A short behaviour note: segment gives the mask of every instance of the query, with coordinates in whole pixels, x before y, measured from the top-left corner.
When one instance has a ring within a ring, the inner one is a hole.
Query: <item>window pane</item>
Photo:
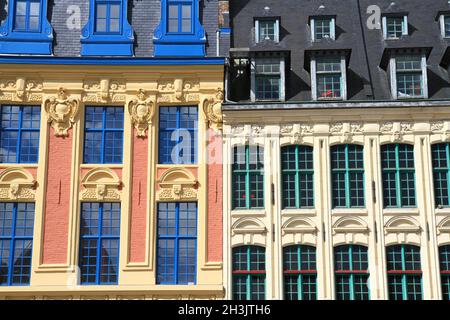
[[[275,41],[275,29],[276,21],[274,20],[260,20],[259,23],[259,34],[260,38],[259,41],[263,41],[270,40]]]
[[[97,18],[99,18],[106,19],[107,15],[107,5],[105,4],[97,4]]]
[[[404,18],[402,17],[387,17],[386,20],[387,34],[387,38],[399,38],[403,35],[404,25],[403,27],[404,22]]]
[[[318,40],[325,38],[330,38],[331,36],[331,27],[330,27],[332,22],[331,18],[326,18],[322,19],[314,19],[315,28],[314,33],[315,31],[315,39]]]
[[[119,19],[120,15],[120,5],[116,4],[118,5],[110,5],[110,18],[113,19]]]

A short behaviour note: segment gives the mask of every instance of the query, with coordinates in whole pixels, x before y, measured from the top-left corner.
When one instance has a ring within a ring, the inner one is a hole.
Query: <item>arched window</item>
[[[389,300],[422,300],[422,276],[420,256],[420,248],[412,245],[395,245],[387,247],[387,272],[389,296]]]
[[[308,146],[293,145],[281,148],[282,192],[282,202],[283,208],[309,208],[314,207],[314,201],[313,178],[314,173],[313,162],[313,148]]]
[[[232,284],[233,300],[265,300],[265,282],[266,278],[265,263],[265,248],[256,246],[241,246],[233,249],[232,256],[233,272]]]
[[[443,299],[446,300],[450,300],[450,245],[444,245],[446,246],[441,246],[439,249],[440,271],[441,275],[442,291]]]
[[[345,245],[343,246],[338,246],[334,248],[335,281],[336,295],[336,300],[369,300],[369,286],[368,253],[366,247],[358,245]]]
[[[436,144],[432,145],[432,153],[433,175],[434,186],[435,200],[435,205],[438,207],[442,206],[447,207],[450,205],[449,200],[449,188],[448,186],[450,174],[450,143],[443,143],[441,144]]]
[[[383,191],[384,207],[395,207],[399,208],[404,207],[416,207],[415,188],[414,149],[413,151],[413,146],[405,144],[389,144],[381,147],[382,174],[383,182]]]
[[[244,146],[236,146],[234,149],[234,159],[232,167],[232,178],[233,194],[232,205],[233,209],[247,209],[264,208],[264,148],[258,145],[246,145]]]
[[[333,208],[342,208],[363,207],[365,206],[364,195],[364,170],[363,147],[358,145],[338,145],[331,147],[332,192],[332,198]]]
[[[285,247],[283,250],[284,280],[284,296],[286,300],[317,300],[317,285],[316,256],[316,248],[311,246],[299,245]]]

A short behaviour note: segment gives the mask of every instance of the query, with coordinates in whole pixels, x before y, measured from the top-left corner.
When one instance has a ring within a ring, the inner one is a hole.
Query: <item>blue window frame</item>
[[[390,300],[422,300],[422,277],[420,253],[420,248],[412,245],[395,245],[387,247],[387,273],[389,297]]]
[[[416,207],[415,184],[414,154],[413,145],[401,144],[389,144],[381,147],[382,176],[383,180],[383,189],[384,207],[389,208],[395,207],[399,208],[404,207]]]
[[[205,56],[206,52],[205,48],[206,40],[205,31],[200,22],[199,15],[199,0],[161,0],[161,19],[160,23],[155,30],[153,39],[155,51],[153,55],[157,57],[162,56],[183,56],[187,57],[191,56]]]
[[[198,138],[198,108],[194,106],[173,106],[169,107],[159,107],[159,164],[193,164],[197,163]]]
[[[435,203],[436,207],[448,207],[450,204],[449,200],[450,198],[449,182],[450,180],[450,143],[442,143],[440,144],[435,144],[431,146],[432,152],[433,175],[435,198]]]
[[[285,247],[283,250],[284,280],[284,296],[286,300],[317,300],[317,281],[316,258],[316,248],[311,246],[299,245]]]
[[[95,4],[95,33],[119,33],[121,26],[121,0],[97,0]]]
[[[334,248],[335,279],[336,291],[336,300],[370,300],[369,289],[368,253],[366,247],[358,245],[345,245],[343,246],[338,246]]]
[[[157,261],[157,284],[174,284],[172,285],[192,284],[196,284],[197,258],[197,203],[193,202],[182,202],[178,203],[158,203],[158,210]]]
[[[289,146],[281,147],[281,164],[282,186],[282,195],[283,207],[284,209],[291,208],[314,208],[314,192],[313,183],[314,177],[313,148],[308,146],[293,145]]]
[[[122,107],[99,107],[87,106],[85,112],[84,154],[84,163],[115,164],[122,163],[123,153],[123,128],[124,124],[123,119],[124,115]]]
[[[266,273],[265,266],[265,248],[256,246],[242,246],[233,248],[232,253],[232,292],[234,300],[265,300]]]
[[[79,263],[82,285],[106,285],[118,283],[119,263],[120,225],[120,213],[121,215],[120,203],[82,203],[81,213],[80,252],[80,261]]]
[[[133,56],[134,32],[127,18],[128,0],[90,0],[89,15],[89,20],[82,30],[81,47],[81,56]]]
[[[41,10],[41,0],[17,0],[16,2],[14,20],[14,30],[19,31],[31,32],[35,32],[39,31],[40,26]]]
[[[450,245],[444,245],[439,248],[440,271],[441,275],[442,293],[444,301],[445,300],[450,300]]]
[[[0,286],[20,286],[29,285],[30,281],[33,239],[33,235],[35,208],[34,203],[0,203]]]
[[[331,147],[331,160],[332,182],[332,190],[333,208],[346,208],[363,207],[365,206],[364,187],[364,166],[363,147],[358,145],[347,145],[338,145]]]
[[[40,126],[40,114],[41,110],[39,106],[2,106],[0,111],[1,115],[0,142],[0,163],[38,163]]]
[[[0,54],[31,54],[48,55],[52,54],[53,29],[47,19],[47,0],[8,0],[7,18],[0,27]]]

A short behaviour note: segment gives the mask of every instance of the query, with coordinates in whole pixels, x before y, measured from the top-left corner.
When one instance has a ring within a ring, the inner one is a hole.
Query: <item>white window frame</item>
[[[274,38],[274,42],[279,42],[279,37],[280,23],[278,18],[269,18],[265,19],[259,18],[260,19],[255,19],[255,43],[259,43],[263,41],[260,41],[259,25],[260,21],[265,20],[271,20],[275,21],[274,31],[275,35]]]
[[[390,82],[392,98],[395,100],[419,99],[428,99],[428,91],[427,68],[427,58],[425,53],[419,53],[417,54],[413,53],[404,55],[421,55],[422,80],[423,89],[422,87],[423,97],[404,97],[400,98],[398,97],[397,82],[397,77],[396,60],[399,55],[393,53],[390,58],[389,66],[390,72]]]
[[[310,20],[311,38],[313,42],[315,41],[319,41],[322,39],[318,40],[316,39],[315,32],[315,27],[316,21],[317,19],[321,19],[330,18],[330,39],[335,40],[336,36],[335,31],[336,27],[335,17],[312,17]]]
[[[386,40],[396,40],[400,38],[390,38],[388,37],[387,28],[387,18],[390,18],[391,16],[383,16],[382,19],[383,38]],[[406,15],[403,16],[402,29],[402,36],[406,36],[409,35],[408,22],[408,16]],[[392,16],[393,17],[395,17],[396,16]],[[400,17],[402,16],[397,16]]]
[[[250,94],[250,98],[252,102],[263,101],[269,101],[267,100],[262,100],[256,99],[256,61],[260,59],[267,59],[264,57],[253,57],[250,62],[251,78]],[[280,81],[279,96],[279,100],[272,100],[275,101],[285,101],[285,61],[284,57],[274,57],[270,59],[279,59],[280,61]]]
[[[450,14],[441,14],[439,18],[440,27],[441,33],[442,38],[450,38],[450,35],[447,36],[445,33],[445,19],[446,17],[450,17]]]
[[[347,100],[347,77],[346,73],[347,69],[346,63],[346,59],[345,55],[340,54],[341,66],[341,97],[337,98],[332,98],[322,99],[317,96],[317,58],[324,57],[327,56],[315,56],[311,58],[310,66],[311,74],[311,86],[312,100],[315,101],[339,100]]]

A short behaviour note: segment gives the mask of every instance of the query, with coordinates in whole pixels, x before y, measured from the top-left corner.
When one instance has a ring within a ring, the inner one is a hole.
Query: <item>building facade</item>
[[[219,25],[219,1],[125,0],[97,1],[8,0],[0,2],[0,102],[1,106],[0,161],[0,299],[215,299],[223,297],[222,268],[222,168],[219,160],[208,161],[214,142],[221,143],[221,104],[223,97],[224,59],[219,56],[229,38],[228,30]]]
[[[450,9],[447,1],[320,1],[289,1],[254,0],[247,1],[229,0],[231,42],[225,82],[226,100],[223,106],[224,179],[224,285],[228,299],[349,300],[396,300],[449,299],[450,212],[448,208],[449,96],[448,52]]]

